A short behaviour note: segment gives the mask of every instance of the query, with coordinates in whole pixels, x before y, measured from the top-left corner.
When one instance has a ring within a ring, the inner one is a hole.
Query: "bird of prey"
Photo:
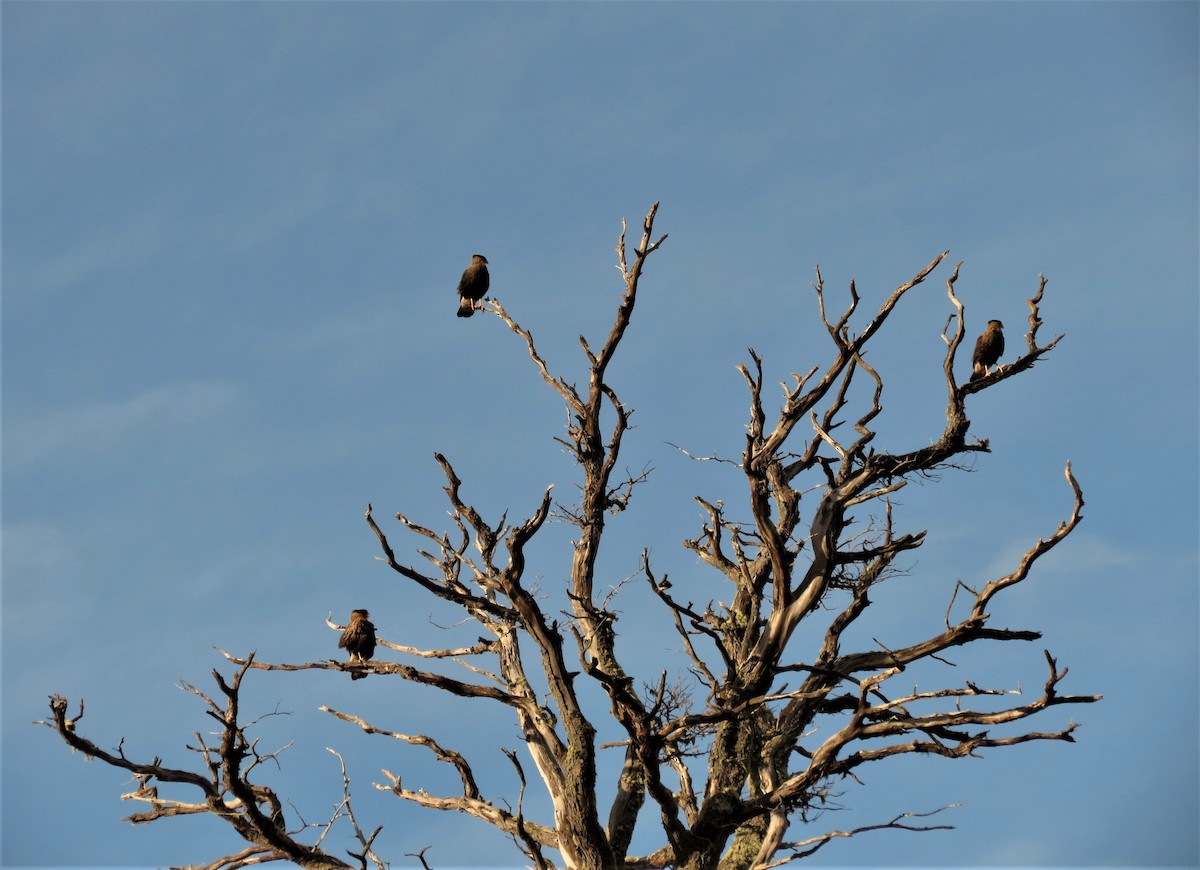
[[[362,663],[367,661],[373,656],[376,646],[375,626],[369,621],[369,612],[364,609],[357,609],[351,612],[350,622],[339,639],[338,647],[346,649],[349,653],[351,663],[357,662]],[[351,675],[356,680],[365,677],[366,673],[356,672]]]
[[[986,376],[991,366],[996,364],[1004,351],[1003,324],[998,320],[990,320],[984,333],[977,339],[972,358],[973,371],[970,380],[974,381]]]
[[[482,254],[474,254],[470,264],[463,273],[458,286],[458,293],[460,300],[457,317],[471,317],[477,308],[482,308],[481,301],[488,291],[490,279],[487,267],[488,260]]]

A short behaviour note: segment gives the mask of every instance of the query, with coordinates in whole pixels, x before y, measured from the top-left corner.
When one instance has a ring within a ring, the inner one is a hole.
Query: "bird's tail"
[[[465,297],[460,297],[460,304],[457,313],[457,317],[471,317],[474,313],[474,305],[472,301]]]

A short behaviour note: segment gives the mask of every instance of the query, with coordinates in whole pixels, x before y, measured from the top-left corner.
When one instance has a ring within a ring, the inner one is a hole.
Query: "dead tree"
[[[870,606],[872,589],[896,573],[896,558],[923,545],[926,532],[902,532],[894,526],[891,496],[911,481],[963,466],[965,458],[990,451],[987,440],[969,437],[968,401],[1032,368],[1062,337],[1038,344],[1044,277],[1032,299],[1023,353],[982,378],[959,384],[954,368],[965,333],[957,265],[945,283],[951,310],[944,329],[945,426],[929,443],[900,453],[875,449],[873,423],[882,410],[883,378],[865,359],[865,349],[909,291],[926,280],[947,254],[941,254],[888,296],[862,327],[851,328],[861,300],[852,281],[844,310],[831,317],[819,269],[814,286],[819,316],[832,345],[833,359],[784,384],[782,406],[768,412],[763,360],[752,348],[741,371],[750,400],[745,445],[735,464],[745,479],[744,500],[696,498],[707,519],[685,546],[729,583],[723,600],[694,601],[676,592],[643,550],[641,574],[689,661],[686,675],[636,674],[621,652],[612,595],[597,592],[597,563],[608,519],[623,510],[647,475],[618,471],[631,413],[607,375],[631,321],[645,262],[667,238],[654,236],[655,204],[631,253],[623,229],[616,249],[625,287],[612,327],[599,348],[580,337],[588,378],[582,387],[553,372],[526,331],[495,298],[485,307],[518,336],[543,381],[563,400],[569,418],[563,443],[580,468],[580,502],[567,506],[552,501],[552,484],[522,522],[488,522],[462,492],[462,483],[448,458],[434,454],[447,482],[451,527],[438,530],[397,513],[398,526],[415,537],[423,563],[401,559],[368,504],[365,516],[389,567],[404,581],[460,610],[478,641],[454,648],[424,651],[380,639],[407,661],[269,663],[225,654],[239,669],[230,686],[214,674],[229,701],[224,709],[204,697],[227,734],[220,747],[199,746],[205,775],[131,762],[78,737],[57,695],[51,723],[72,747],[152,781],[188,783],[204,797],[182,809],[156,801],[143,821],[178,812],[210,812],[227,820],[257,851],[308,866],[347,866],[313,846],[301,846],[261,806],[278,807],[275,794],[249,784],[253,746],[236,720],[236,691],[246,670],[346,670],[400,679],[468,699],[496,702],[518,723],[526,755],[507,752],[519,789],[516,801],[494,801],[481,794],[469,757],[431,736],[403,734],[327,706],[321,710],[362,729],[426,748],[457,772],[462,793],[435,796],[385,769],[376,787],[426,808],[467,813],[507,834],[537,868],[768,868],[808,856],[831,840],[875,829],[931,830],[916,812],[877,824],[795,837],[792,827],[812,824],[838,783],[864,764],[914,752],[954,758],[1033,740],[1074,741],[1075,723],[1054,731],[1025,730],[1022,721],[1057,705],[1094,702],[1100,696],[1059,693],[1066,671],[1045,651],[1046,680],[1034,697],[969,681],[921,691],[898,687],[897,676],[916,665],[943,662],[952,649],[972,644],[1038,640],[1039,632],[993,626],[989,608],[996,596],[1027,578],[1038,559],[1062,541],[1081,520],[1082,494],[1068,462],[1065,473],[1072,500],[1067,518],[1028,549],[1004,576],[954,587],[940,630],[916,643],[844,649],[843,637]],[[535,588],[524,551],[554,513],[576,527],[567,587],[559,597]],[[624,759],[611,805],[600,806],[597,716],[619,723]],[[657,812],[661,845],[646,855],[628,854],[646,800]],[[530,781],[540,782],[554,808],[550,819],[526,818],[523,798]],[[818,622],[819,645],[803,650],[789,646],[800,624]],[[457,678],[418,666],[421,659],[453,659],[464,667]],[[589,711],[581,687],[589,682],[603,689],[608,704]],[[373,841],[355,824],[364,867]],[[856,379],[870,399],[853,411]]]

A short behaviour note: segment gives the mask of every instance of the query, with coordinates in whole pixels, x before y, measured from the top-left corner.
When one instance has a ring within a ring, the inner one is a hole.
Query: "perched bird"
[[[487,266],[488,260],[482,255],[474,253],[471,263],[463,273],[458,286],[460,300],[457,317],[471,317],[477,308],[482,308],[480,302],[486,294],[489,288],[490,278]]]
[[[990,320],[984,333],[977,339],[972,358],[973,371],[970,380],[971,382],[986,376],[991,366],[996,364],[1004,351],[1003,324],[998,320]]]
[[[369,612],[364,609],[357,609],[351,612],[350,622],[344,631],[338,643],[338,647],[346,649],[349,653],[351,662],[366,662],[373,656],[376,646],[375,626],[369,621]],[[351,675],[356,680],[365,677],[366,673],[356,672]]]

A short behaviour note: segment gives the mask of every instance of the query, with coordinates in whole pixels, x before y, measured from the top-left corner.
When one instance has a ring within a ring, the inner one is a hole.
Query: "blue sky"
[[[931,537],[879,604],[881,629],[901,638],[937,625],[953,581],[994,577],[1070,512],[1062,468],[1070,459],[1087,497],[1084,523],[995,614],[1002,623],[1043,631],[1039,644],[982,651],[959,661],[999,686],[1041,687],[1045,646],[1071,669],[1066,690],[1106,699],[1032,724],[1083,723],[1076,744],[1028,744],[959,763],[904,760],[866,772],[823,823],[838,828],[951,804],[952,833],[865,835],[824,849],[824,865],[1196,865],[1197,847],[1197,31],[1197,3],[3,3],[3,864],[151,866],[201,861],[238,846],[216,822],[180,818],[137,830],[122,822],[127,777],[66,751],[38,720],[52,691],[88,701],[82,730],[102,744],[182,764],[203,713],[180,679],[207,689],[218,646],[276,661],[315,661],[336,654],[324,617],[367,606],[388,640],[441,646],[446,615],[381,567],[362,510],[445,521],[435,449],[447,455],[485,515],[528,516],[548,483],[570,492],[573,471],[556,442],[564,415],[516,340],[493,316],[455,319],[454,283],[474,251],[489,256],[493,290],[568,379],[584,372],[576,336],[606,333],[621,289],[613,249],[623,216],[635,226],[655,200],[667,241],[654,258],[611,382],[637,413],[624,452],[630,468],[656,468],[634,508],[614,521],[604,568],[615,582],[635,572],[642,546],[676,582],[713,582],[677,543],[700,526],[693,495],[735,503],[742,489],[719,465],[686,461],[667,441],[699,454],[739,451],[747,397],[734,367],[755,347],[772,383],[827,359],[810,286],[818,262],[834,299],[855,278],[866,311],[946,248],[951,257],[892,320],[870,358],[888,382],[880,445],[921,445],[941,431],[944,280],[957,260],[971,329],[996,316],[1019,337],[1040,272],[1048,277],[1044,332],[1067,334],[1052,356],[974,402],[972,424],[994,447],[969,473],[911,488],[896,520]],[[356,781],[355,800],[393,859],[431,844],[434,865],[520,863],[517,851],[473,821],[412,810],[370,788],[384,766],[432,789],[453,788],[422,754],[383,744],[316,712],[325,703],[478,750],[484,788],[512,797],[510,768],[494,747],[517,745],[511,721],[378,678],[355,683],[324,673],[248,677],[248,707],[291,714],[264,722],[263,743],[294,741],[276,782],[310,821],[328,814],[341,778],[327,745],[343,751]],[[534,554],[548,590],[562,572],[569,529],[552,526]],[[677,644],[650,634],[634,664],[650,679]],[[630,599],[630,630],[649,629]],[[415,545],[390,528],[402,554]]]

